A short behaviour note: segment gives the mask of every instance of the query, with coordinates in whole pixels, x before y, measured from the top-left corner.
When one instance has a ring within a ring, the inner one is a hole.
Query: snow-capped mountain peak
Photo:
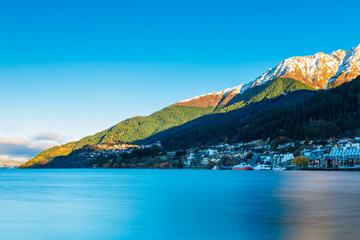
[[[212,106],[216,106],[228,103],[236,94],[241,94],[250,88],[267,83],[279,77],[286,78],[290,78],[301,81],[306,84],[317,89],[325,89],[338,86],[345,82],[353,80],[360,75],[360,44],[356,47],[352,48],[348,51],[340,50],[335,51],[330,54],[326,54],[321,52],[311,55],[303,57],[299,56],[289,58],[284,60],[274,67],[270,69],[253,81],[231,88],[223,90],[219,92],[207,94],[199,96],[179,102],[174,105],[191,106],[201,106],[205,107]]]
[[[356,77],[360,75],[360,64],[359,60],[360,48],[360,44],[358,46],[347,51],[341,50],[337,50],[330,54],[326,54],[321,52],[313,55],[302,57],[295,57],[289,58],[283,61],[278,65],[270,69],[262,75],[247,85],[250,87],[263,84],[278,77],[291,78],[301,81],[310,86],[320,89],[324,89],[338,86],[345,82],[353,80]]]
[[[252,86],[257,85],[263,84],[274,79],[278,77],[293,78],[301,81],[315,88],[323,89],[327,84],[330,78],[334,76],[337,72],[342,63],[345,56],[345,51],[339,50],[328,55],[320,52],[314,55],[307,56],[303,57],[295,57],[289,58],[283,61],[275,67],[270,69],[252,82]]]

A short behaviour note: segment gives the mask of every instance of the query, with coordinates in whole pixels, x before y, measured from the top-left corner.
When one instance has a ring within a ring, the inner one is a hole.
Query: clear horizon
[[[162,1],[122,3],[115,1],[65,1],[51,2],[40,0],[31,2],[15,1],[5,3],[0,10],[1,31],[0,46],[0,80],[2,84],[2,93],[0,99],[3,115],[0,121],[0,159],[28,159],[48,147],[79,139],[105,129],[127,118],[140,115],[148,115],[178,101],[211,92],[217,91],[251,81],[281,61],[289,57],[312,55],[318,52],[330,53],[339,49],[347,50],[360,44],[360,33],[356,30],[359,22],[356,12],[360,4],[345,0],[341,5],[334,1],[304,1],[300,3],[258,1],[251,2],[225,1],[180,1],[172,2]]]

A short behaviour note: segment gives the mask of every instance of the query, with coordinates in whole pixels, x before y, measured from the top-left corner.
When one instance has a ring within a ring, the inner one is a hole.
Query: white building
[[[284,163],[288,161],[291,161],[294,157],[292,153],[287,153],[285,154],[274,154],[273,157],[273,162],[276,166],[276,164]]]
[[[193,164],[193,162],[195,158],[195,155],[192,151],[186,158],[186,162],[185,160],[184,165],[187,167],[191,167]]]

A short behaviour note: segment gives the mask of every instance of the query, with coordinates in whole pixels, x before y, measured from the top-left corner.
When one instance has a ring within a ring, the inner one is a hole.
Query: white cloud
[[[46,149],[54,146],[58,144],[57,143],[46,141],[36,141],[27,139],[19,138],[0,138],[0,156],[2,156],[11,159],[27,159],[27,160],[35,156],[42,151]]]
[[[22,163],[27,161],[29,159],[25,157],[21,157],[6,155],[0,155],[0,161],[13,161],[22,162]]]
[[[18,146],[22,146],[33,149],[40,148],[48,148],[54,146],[54,143],[50,143],[46,141],[37,141],[21,138],[1,138],[0,136],[0,145]]]
[[[42,133],[32,135],[27,138],[22,137],[0,137],[0,160],[15,160],[26,161],[40,153],[42,151],[51,147],[65,143],[68,140],[64,137],[59,135],[52,132],[46,131],[40,132]],[[16,134],[11,134],[13,136]]]
[[[55,142],[59,144],[66,142],[66,138],[64,137],[49,131],[45,131],[31,138],[34,141],[51,141]]]

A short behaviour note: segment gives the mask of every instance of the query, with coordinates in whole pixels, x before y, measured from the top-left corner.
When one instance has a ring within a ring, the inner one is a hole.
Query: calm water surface
[[[193,170],[127,170],[73,169],[71,170],[0,170],[0,240],[41,240],[45,239],[58,240],[78,240],[148,239],[360,239],[360,172],[313,172],[219,171]]]

